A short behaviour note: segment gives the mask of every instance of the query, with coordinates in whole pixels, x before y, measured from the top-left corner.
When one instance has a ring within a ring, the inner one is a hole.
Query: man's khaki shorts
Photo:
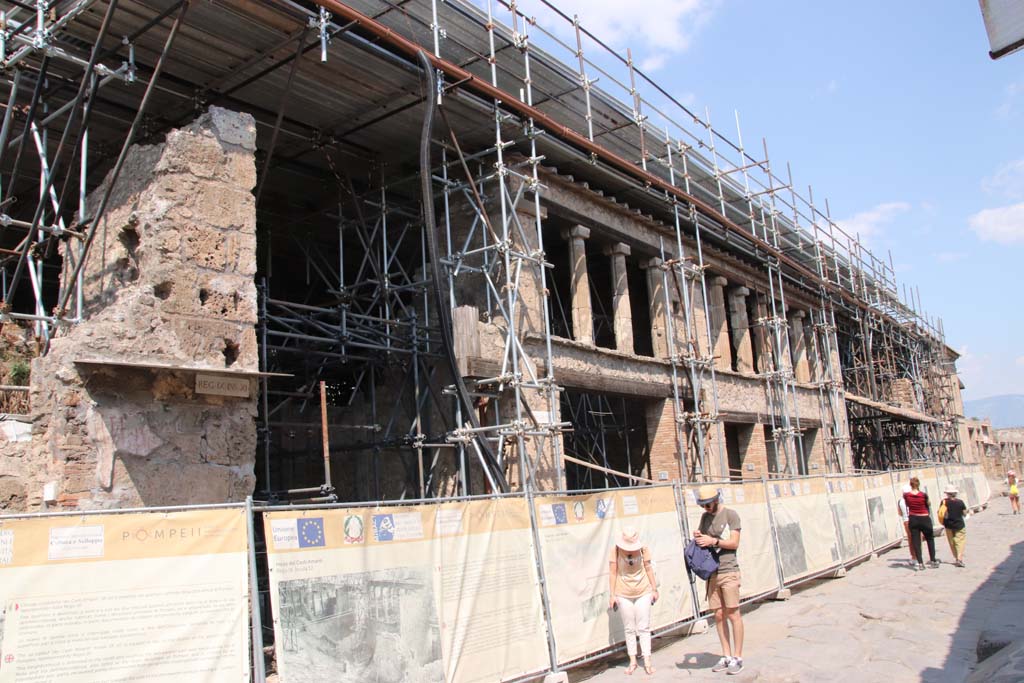
[[[722,608],[738,608],[740,604],[740,596],[741,576],[739,572],[733,572],[722,574],[715,572],[709,579],[707,583],[707,596],[710,610],[716,610]]]

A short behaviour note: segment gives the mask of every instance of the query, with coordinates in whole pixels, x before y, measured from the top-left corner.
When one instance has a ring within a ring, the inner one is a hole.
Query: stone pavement
[[[1024,516],[1011,516],[1007,498],[994,497],[986,510],[969,518],[965,568],[954,567],[945,537],[936,537],[937,556],[943,565],[923,572],[911,571],[906,547],[892,549],[879,557],[851,568],[844,578],[819,580],[794,590],[790,601],[762,603],[745,609],[746,641],[744,649],[745,670],[735,677],[709,671],[721,653],[713,624],[706,633],[682,638],[669,636],[655,641],[654,663],[657,672],[649,677],[640,670],[626,677],[624,654],[570,673],[570,681],[615,682],[708,681],[752,681],[778,683],[817,681],[916,681],[938,683],[964,682],[977,666],[977,681],[1024,681],[1024,611]],[[983,657],[996,645],[1016,641],[978,667],[979,638]]]

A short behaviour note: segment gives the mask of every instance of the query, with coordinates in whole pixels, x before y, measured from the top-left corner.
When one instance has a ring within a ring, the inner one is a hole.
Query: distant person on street
[[[902,496],[897,501],[898,512],[904,528],[907,540],[911,561],[911,566],[916,569],[918,563],[918,559],[911,539],[911,535],[909,525],[909,515],[905,501]],[[903,494],[909,493],[912,490],[909,484],[904,484],[902,491]]]
[[[1009,486],[1009,497],[1013,515],[1020,514],[1020,500],[1017,480],[1014,470],[1007,471],[1007,482]]]
[[[651,674],[655,672],[651,659],[651,637],[650,620],[651,606],[659,597],[656,579],[651,563],[651,554],[649,548],[641,544],[638,531],[631,527],[625,527],[612,552],[610,560],[610,608],[620,613],[624,626],[629,664],[626,672],[629,676],[637,669],[637,643],[638,639],[646,673]]]
[[[720,568],[707,580],[707,596],[710,609],[714,612],[716,628],[722,649],[723,655],[712,668],[713,672],[725,671],[731,675],[739,674],[744,668],[742,654],[744,634],[744,628],[740,611],[740,591],[741,579],[736,552],[740,543],[741,520],[737,512],[722,505],[720,501],[720,490],[714,486],[704,485],[697,491],[697,502],[704,510],[694,537],[696,543],[717,553]]]
[[[957,567],[964,567],[963,557],[966,541],[966,530],[965,519],[967,511],[966,504],[961,500],[957,498],[958,490],[950,484],[945,490],[946,497],[943,503],[945,511],[941,519],[949,545]]]
[[[910,482],[911,491],[903,494],[909,517],[909,524],[913,549],[918,561],[917,568],[922,571],[925,567],[921,553],[921,535],[926,539],[930,558],[929,566],[936,568],[940,565],[936,559],[934,539],[929,497],[927,493],[920,491],[920,480],[916,477],[911,477]]]

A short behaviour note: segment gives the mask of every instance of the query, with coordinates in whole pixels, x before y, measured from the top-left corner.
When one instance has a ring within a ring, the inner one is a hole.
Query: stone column
[[[824,366],[821,354],[822,346],[817,343],[818,339],[816,339],[817,334],[812,316],[810,322],[804,327],[804,335],[808,358],[808,373],[809,381],[814,382],[820,381],[824,376]]]
[[[744,374],[753,374],[753,357],[749,321],[746,304],[746,299],[750,292],[748,288],[740,286],[730,290],[729,299],[729,307],[733,332],[732,347],[736,363],[737,371]]]
[[[642,262],[641,267],[646,272],[650,313],[652,345],[654,358],[665,359],[669,356],[667,315],[663,272],[661,268],[663,261],[655,257]]]
[[[703,283],[699,274],[695,274],[695,277],[686,277],[682,285],[687,287],[691,305],[691,323],[693,328],[692,332],[695,339],[696,347],[694,351],[700,359],[707,354],[708,343],[707,334],[707,310],[705,306]],[[680,309],[681,318],[685,316],[684,303],[680,302]],[[685,331],[685,325],[679,328]]]
[[[756,372],[765,373],[771,371],[773,367],[772,356],[772,344],[769,329],[764,323],[768,316],[767,302],[763,296],[757,296],[755,302],[755,312],[756,320],[751,322],[752,340],[756,358]]]
[[[613,297],[613,327],[617,350],[630,354],[634,353],[631,309],[625,257],[631,254],[630,247],[623,243],[616,243],[606,248],[605,253],[611,257],[612,277],[614,290]]]
[[[585,240],[590,237],[590,229],[583,226],[576,226],[562,231],[562,237],[569,243],[570,251],[572,315],[573,336],[576,341],[590,345],[594,344],[593,331],[593,319],[590,286],[587,261]]]
[[[806,349],[803,321],[806,312],[792,309],[789,313],[789,333],[794,375],[797,382],[806,383],[810,381],[810,377]]]
[[[715,368],[719,370],[728,370],[732,368],[731,357],[731,352],[728,334],[724,288],[729,282],[723,277],[717,276],[712,278],[707,282],[708,298],[708,311],[711,339],[711,351],[714,357]]]

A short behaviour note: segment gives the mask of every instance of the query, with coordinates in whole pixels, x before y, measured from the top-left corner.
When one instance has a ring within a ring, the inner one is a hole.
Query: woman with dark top
[[[917,569],[922,570],[926,567],[922,561],[921,546],[921,537],[923,534],[927,544],[930,559],[929,566],[936,569],[939,564],[936,559],[935,547],[930,509],[930,503],[927,493],[920,491],[920,480],[914,476],[910,480],[911,491],[903,494],[908,512],[912,544],[918,561]]]
[[[966,527],[965,523],[966,505],[963,501],[957,498],[958,490],[951,485],[945,489],[946,498],[943,503],[945,507],[945,513],[942,523],[945,529],[946,536],[957,567],[964,567],[963,557],[966,540]]]

